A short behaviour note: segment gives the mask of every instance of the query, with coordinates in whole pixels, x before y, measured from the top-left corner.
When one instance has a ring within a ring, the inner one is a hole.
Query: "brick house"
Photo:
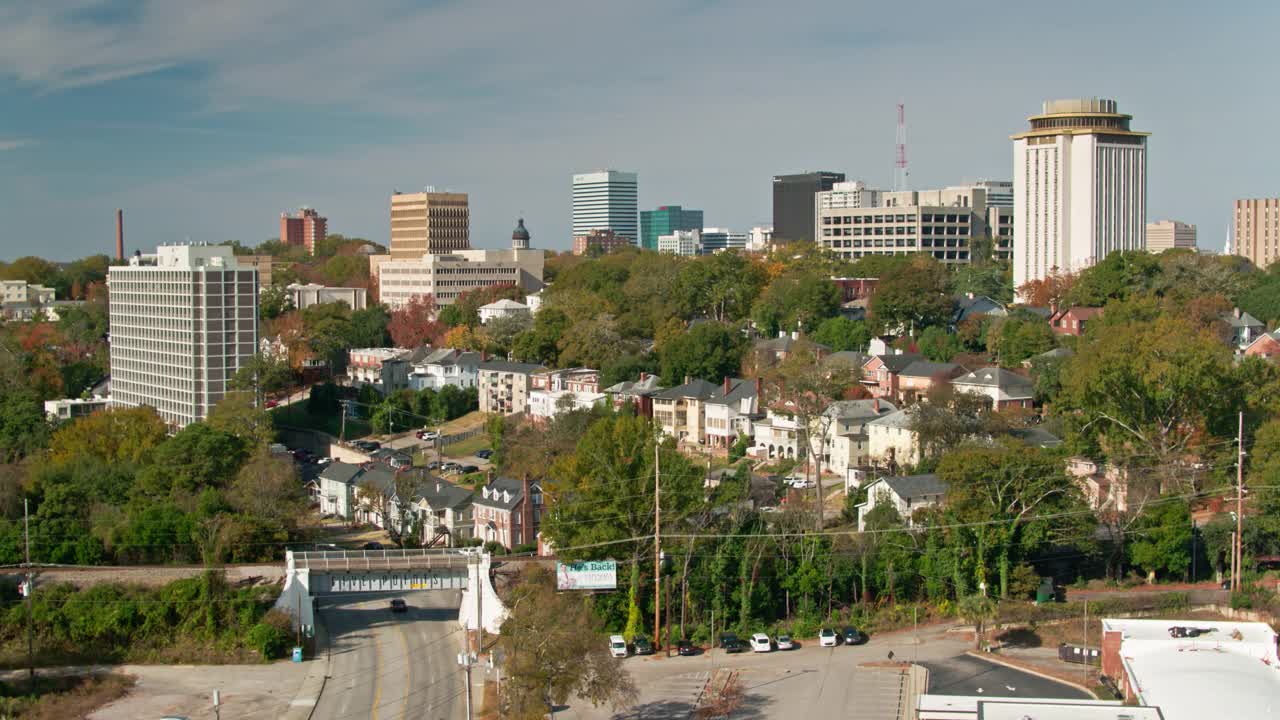
[[[1082,336],[1086,329],[1086,325],[1088,321],[1103,314],[1105,308],[1097,307],[1072,307],[1066,310],[1055,311],[1050,317],[1050,324],[1054,333],[1064,335]]]
[[[886,354],[874,355],[863,365],[861,382],[868,390],[873,397],[886,398],[896,398],[898,394],[899,373],[914,362],[924,359],[919,353],[904,353],[900,352],[895,354]]]
[[[930,390],[937,386],[946,384],[953,379],[968,372],[962,366],[952,363],[940,363],[923,360],[916,360],[897,373],[895,399],[904,404],[909,404],[924,398]]]
[[[479,410],[485,413],[500,413],[506,415],[525,413],[528,409],[528,399],[531,375],[547,369],[541,365],[500,360],[488,360],[481,362],[478,368]]]
[[[1262,333],[1246,346],[1243,352],[1246,356],[1257,357],[1275,362],[1280,358],[1280,330],[1269,333]]]
[[[641,371],[638,381],[623,381],[605,389],[604,392],[611,397],[615,409],[621,409],[629,400],[633,405],[638,416],[653,418],[653,396],[665,389],[659,383],[659,377]]]
[[[510,549],[523,544],[536,543],[544,506],[544,499],[539,482],[523,479],[495,478],[489,481],[472,500],[474,521],[474,537],[486,542],[495,541]]]

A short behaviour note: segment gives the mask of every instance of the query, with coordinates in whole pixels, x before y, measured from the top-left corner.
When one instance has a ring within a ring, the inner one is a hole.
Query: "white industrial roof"
[[[1277,655],[1276,635],[1267,624],[1252,622],[1214,622],[1191,620],[1155,620],[1107,619],[1103,621],[1103,632],[1121,632],[1120,654],[1132,687],[1144,705],[1161,707],[1165,720],[1200,720],[1204,718],[1228,717],[1234,720],[1260,720],[1280,715],[1280,659]],[[1169,629],[1175,625],[1208,631],[1196,637],[1171,638]]]
[[[1049,699],[1045,698],[997,698],[982,696],[954,696],[927,694],[919,697],[917,704],[917,717],[921,720],[1109,720],[1163,720],[1158,708],[1125,706],[1118,701]]]

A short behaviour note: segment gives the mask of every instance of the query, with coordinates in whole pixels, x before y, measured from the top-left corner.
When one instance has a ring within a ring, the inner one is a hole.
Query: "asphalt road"
[[[312,720],[460,720],[465,717],[465,677],[455,658],[462,647],[463,635],[457,623],[460,593],[430,591],[400,594],[358,594],[320,601],[320,610],[332,647],[332,668]],[[389,611],[389,599],[403,596],[410,609],[400,614]]]
[[[1031,697],[1065,699],[1092,699],[1089,695],[1071,686],[966,655],[960,655],[952,658],[920,663],[930,670],[929,693],[947,695],[980,695],[1000,697]]]

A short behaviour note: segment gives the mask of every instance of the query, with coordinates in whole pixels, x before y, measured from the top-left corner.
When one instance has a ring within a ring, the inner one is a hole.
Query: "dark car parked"
[[[468,474],[477,472],[480,470],[476,465],[460,465],[458,472],[461,474]]]
[[[390,608],[392,612],[400,613],[407,611],[408,607],[404,599],[399,598],[390,600]]]
[[[739,642],[736,634],[727,632],[720,635],[719,645],[722,649],[727,648],[728,643],[733,642]]]
[[[648,639],[643,636],[636,636],[633,641],[634,653],[637,655],[650,655],[654,653],[654,649],[653,646]]]
[[[490,449],[483,449],[475,452],[475,457],[483,459],[489,459],[493,455],[493,451]]]
[[[841,633],[841,637],[845,645],[856,645],[866,643],[867,637],[857,629],[852,627],[845,627]]]
[[[723,646],[725,652],[731,654],[745,652],[747,649],[747,644],[735,637],[725,642]]]
[[[379,550],[383,549],[382,543],[374,541],[363,543],[361,550]]]
[[[696,654],[697,650],[693,645],[690,640],[686,638],[683,638],[678,641],[677,648],[678,655],[683,656],[692,656]]]

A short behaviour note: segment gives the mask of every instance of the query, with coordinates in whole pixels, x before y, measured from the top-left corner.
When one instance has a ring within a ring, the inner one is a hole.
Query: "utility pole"
[[[655,475],[654,479],[655,495],[655,515],[654,526],[655,532],[654,569],[655,591],[654,628],[655,642],[657,642],[661,616],[661,560],[660,537],[660,439],[655,441]]]
[[[669,579],[665,586],[666,598],[665,597],[666,611],[666,619],[663,646],[666,650],[666,656],[670,658],[671,654],[669,641],[671,622],[671,604],[670,595],[672,582]]]
[[[1082,640],[1082,646],[1084,674],[1084,685],[1088,687],[1089,663],[1088,632],[1088,600],[1084,600],[1084,620]]]
[[[340,441],[345,441],[345,423],[347,407],[347,403],[344,401],[340,401],[340,404],[342,411],[340,429]]]
[[[457,659],[459,664],[463,667],[466,679],[465,684],[465,698],[466,716],[468,720],[472,720],[473,716],[472,693],[472,665],[474,660],[474,656],[465,652],[458,654]]]
[[[31,567],[29,533],[29,516],[28,499],[24,497],[24,567],[26,571],[25,595],[27,615],[28,655],[29,689],[33,696],[36,692],[34,662],[34,636],[33,597],[34,587]]]
[[[1243,446],[1243,427],[1244,419],[1242,410],[1239,414],[1238,439],[1237,481],[1237,510],[1236,514],[1237,526],[1235,537],[1235,559],[1232,584],[1232,591],[1240,591],[1242,583],[1242,551],[1243,541],[1242,532],[1243,510],[1243,465],[1245,453]]]
[[[487,578],[482,578],[483,560],[482,553],[478,551],[476,555],[476,586],[475,590],[476,600],[477,626],[477,654],[483,653],[483,639],[484,627],[482,610],[483,608],[483,588]],[[530,498],[525,498],[524,502],[529,502]]]

